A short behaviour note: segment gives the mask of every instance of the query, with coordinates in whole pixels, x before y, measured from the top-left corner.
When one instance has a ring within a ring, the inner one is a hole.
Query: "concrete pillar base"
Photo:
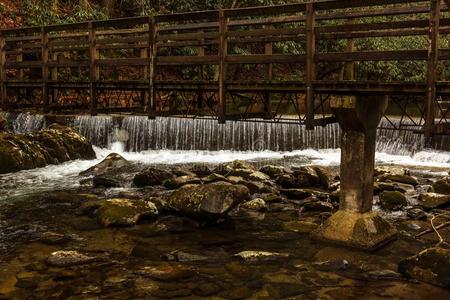
[[[374,250],[395,239],[397,232],[393,226],[376,213],[372,211],[364,213],[350,211],[340,210],[334,214],[321,226],[311,233],[312,238],[317,240],[324,241],[365,250]]]

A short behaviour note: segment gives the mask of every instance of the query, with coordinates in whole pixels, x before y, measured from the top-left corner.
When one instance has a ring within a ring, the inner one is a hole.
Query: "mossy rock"
[[[248,188],[242,185],[232,185],[228,183],[220,182],[202,185],[186,185],[177,190],[169,196],[167,200],[168,206],[179,213],[192,217],[206,219],[218,219],[223,217],[232,209],[240,203],[250,198],[250,196]]]
[[[266,174],[272,178],[275,178],[280,175],[288,173],[288,171],[282,166],[268,165],[264,165],[266,166],[261,167],[259,171]]]
[[[407,200],[405,196],[400,192],[396,191],[383,191],[380,195],[380,206],[385,209],[392,210],[397,210],[407,205]]]
[[[99,223],[105,226],[134,226],[141,218],[148,217],[154,217],[158,215],[158,211],[154,203],[141,200],[119,199],[108,199],[101,203],[96,213]]]
[[[49,128],[36,133],[23,135],[6,132],[0,132],[0,174],[4,173],[15,172],[21,170],[43,167],[49,164],[57,164],[76,159],[94,159],[96,156],[91,144],[73,128],[57,125],[52,125]]]
[[[408,184],[415,186],[419,184],[419,183],[416,178],[413,177],[409,175],[393,175],[390,174],[382,176],[381,180],[384,181],[389,181],[401,183]]]
[[[103,174],[109,170],[115,168],[120,168],[129,164],[131,163],[127,161],[127,160],[120,155],[116,153],[110,153],[104,160],[97,164],[84,171],[79,174],[81,176],[85,176],[98,175]]]
[[[447,177],[437,181],[433,184],[433,188],[436,193],[444,194],[446,195],[450,195],[450,177]]]
[[[437,248],[430,248],[423,251],[416,255],[400,261],[399,266],[399,272],[405,276],[405,277],[412,278],[435,285],[450,289],[450,249]]]
[[[447,195],[435,193],[423,193],[419,195],[419,205],[426,209],[442,208],[445,207],[450,206],[450,195]]]
[[[172,173],[167,170],[151,167],[150,167],[138,173],[135,177],[134,176],[133,182],[137,187],[141,187],[158,185],[162,185],[165,181],[174,177]]]

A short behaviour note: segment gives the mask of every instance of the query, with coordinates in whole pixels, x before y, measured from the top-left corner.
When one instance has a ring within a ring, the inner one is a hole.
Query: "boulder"
[[[308,211],[321,212],[329,212],[333,211],[334,207],[332,203],[324,201],[308,201],[303,204],[303,206],[304,210],[310,212]]]
[[[268,209],[267,208],[267,205],[265,201],[263,199],[257,198],[252,200],[251,200],[240,205],[240,208],[251,210],[259,211]]]
[[[129,164],[131,163],[128,161],[120,155],[116,153],[110,153],[104,160],[79,174],[81,176],[87,176],[98,175],[106,173],[109,170],[115,168],[120,168]]]
[[[225,176],[215,173],[213,173],[209,175],[203,178],[202,177],[203,182],[208,183],[218,182],[220,181],[227,182],[228,180]]]
[[[288,173],[288,171],[282,166],[268,165],[264,165],[266,166],[261,167],[259,171],[266,174],[272,178],[275,178],[280,175]]]
[[[410,172],[406,169],[402,167],[394,166],[376,166],[374,170],[374,176],[387,175],[385,174],[394,175],[408,175],[409,173]]]
[[[303,166],[296,170],[294,170],[294,175],[297,177],[306,177],[310,185],[312,186],[320,183],[320,178],[315,168],[313,167],[307,166]]]
[[[298,174],[295,176],[292,174],[283,174],[285,175],[281,175],[276,178],[276,183],[283,188],[287,189],[296,188],[304,188],[311,187],[312,185],[309,180],[306,174]]]
[[[381,176],[380,180],[383,181],[388,181],[395,182],[412,185],[415,186],[419,184],[416,178],[409,175],[394,175],[389,174]]]
[[[437,248],[430,248],[423,251],[416,255],[400,261],[398,268],[400,273],[406,277],[411,278],[446,288],[450,288],[450,249]]]
[[[222,218],[233,208],[250,197],[248,188],[242,185],[232,185],[228,183],[220,182],[202,185],[185,185],[171,194],[167,199],[168,206],[179,213],[195,218],[211,220]]]
[[[317,166],[313,168],[315,170],[317,175],[319,178],[319,184],[323,187],[327,189],[329,188],[332,183],[332,178],[333,178],[330,172],[326,169],[322,167]]]
[[[166,170],[158,168],[152,167],[150,167],[146,169],[137,174],[136,175],[133,180],[134,185],[138,187],[152,186],[157,185],[162,185],[165,181],[174,177],[174,175],[170,172]]]
[[[450,195],[447,195],[435,193],[423,193],[419,195],[419,205],[426,209],[442,208],[445,207],[450,206]]]
[[[97,176],[96,176],[92,179],[94,188],[95,187],[114,188],[121,187],[122,185],[122,183],[118,180],[113,177],[111,177],[104,175],[99,175]]]
[[[176,189],[181,187],[187,184],[199,184],[203,182],[199,179],[200,178],[185,175],[185,176],[174,177],[164,181],[163,185],[167,188],[170,189]]]
[[[94,159],[96,155],[90,143],[74,129],[59,125],[52,125],[46,129],[35,133],[22,135],[9,132],[0,132],[0,174],[41,167],[51,164],[57,164],[71,160],[80,159]]]
[[[240,160],[236,160],[232,162],[223,163],[217,166],[214,171],[216,173],[224,175],[229,175],[242,176],[236,174],[242,172],[252,173],[252,171],[256,171],[255,167],[249,163]],[[230,173],[234,171],[235,175]]]
[[[281,194],[285,195],[289,198],[292,199],[296,199],[301,200],[309,197],[313,195],[313,194],[312,190],[306,189],[282,189],[280,190]]]
[[[101,203],[96,213],[99,223],[105,226],[130,226],[135,225],[138,221],[144,217],[153,217],[158,215],[158,211],[154,203],[141,200],[119,199],[108,199]]]
[[[407,211],[407,216],[412,219],[415,220],[425,220],[427,219],[427,215],[422,209],[418,208],[412,208]]]
[[[380,195],[380,206],[385,209],[392,210],[397,210],[407,205],[407,201],[405,196],[400,192],[396,191],[383,191]]]
[[[440,180],[436,181],[433,185],[434,192],[447,195],[450,195],[450,177],[447,177]]]
[[[198,175],[196,176],[207,176],[213,173],[211,169],[206,165],[205,164],[197,163],[198,164],[193,164],[193,165],[189,167],[189,171],[194,173]]]

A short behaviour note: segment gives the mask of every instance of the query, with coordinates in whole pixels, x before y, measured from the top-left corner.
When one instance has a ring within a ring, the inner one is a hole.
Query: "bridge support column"
[[[360,97],[362,98],[344,97],[331,100],[331,107],[342,129],[341,144],[341,160],[340,175],[341,179],[340,196],[340,206],[339,211],[332,215],[325,223],[312,233],[312,237],[318,240],[327,241],[367,250],[372,250],[394,239],[396,235],[396,229],[376,213],[372,211],[373,193],[373,178],[375,158],[376,129],[387,106],[387,98]]]

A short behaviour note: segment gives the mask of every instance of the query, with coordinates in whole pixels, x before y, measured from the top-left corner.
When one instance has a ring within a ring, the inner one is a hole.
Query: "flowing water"
[[[0,186],[3,190],[0,200],[10,196],[24,194],[37,190],[51,190],[57,187],[71,188],[78,186],[77,174],[100,161],[110,153],[115,152],[119,153],[129,160],[147,164],[178,164],[198,162],[212,164],[235,160],[248,160],[263,164],[275,161],[279,164],[290,165],[298,165],[311,164],[329,166],[338,166],[340,161],[340,152],[339,148],[340,130],[336,123],[323,127],[317,127],[312,131],[307,131],[304,126],[293,124],[275,124],[252,122],[228,122],[224,125],[220,125],[214,120],[203,119],[159,118],[152,120],[139,116],[125,117],[121,120],[110,116],[76,116],[70,125],[75,127],[95,145],[97,159],[90,161],[72,161],[60,165],[25,171],[0,176]],[[378,130],[376,160],[378,164],[392,164],[441,170],[450,168],[450,152],[424,149],[423,136],[407,131]],[[42,116],[24,113],[18,115],[6,114],[5,117],[11,121],[13,129],[19,133],[33,132],[45,128],[46,122]]]
[[[212,120],[164,119],[149,120],[145,117],[126,117],[122,119],[108,116],[79,116],[70,123],[93,143],[97,158],[89,161],[73,161],[32,170],[0,175],[0,253],[4,253],[0,259],[0,300],[5,295],[15,295],[14,299],[151,299],[185,297],[192,299],[207,299],[214,295],[227,299],[424,299],[449,299],[450,291],[423,283],[412,283],[395,277],[398,261],[436,243],[436,239],[430,238],[420,242],[412,238],[419,228],[430,228],[426,221],[405,221],[403,212],[385,215],[392,220],[400,233],[397,241],[374,253],[367,253],[315,242],[305,233],[293,232],[290,226],[295,222],[320,223],[324,213],[300,212],[288,202],[279,210],[234,214],[225,222],[212,226],[204,226],[180,216],[161,214],[157,220],[148,220],[130,228],[104,228],[91,216],[80,215],[78,208],[88,193],[97,197],[136,197],[142,191],[132,188],[101,190],[80,186],[78,174],[99,162],[111,152],[119,153],[130,161],[145,164],[167,165],[197,163],[212,165],[237,159],[249,161],[258,165],[272,163],[289,166],[308,165],[338,166],[340,161],[339,141],[340,131],[336,124],[308,131],[302,126],[291,124],[271,124],[251,122],[229,122],[223,126]],[[450,168],[450,152],[424,149],[422,136],[410,133],[379,129],[376,159],[378,164],[394,164],[418,170],[427,176],[445,176]],[[98,261],[79,266],[55,268],[44,264],[53,251],[72,249],[98,257]],[[48,125],[42,116],[5,114],[16,132],[25,133],[39,130]],[[251,263],[240,261],[235,255],[241,251],[262,251],[287,254],[289,258]],[[184,272],[174,272],[173,278],[166,280],[152,280],[146,272],[153,267],[164,271],[171,268],[183,268]],[[55,242],[51,237],[56,233],[69,239]]]

